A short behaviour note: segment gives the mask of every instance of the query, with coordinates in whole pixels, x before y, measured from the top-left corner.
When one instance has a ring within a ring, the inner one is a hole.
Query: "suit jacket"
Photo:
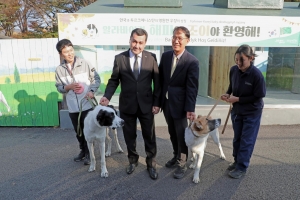
[[[172,63],[173,51],[168,51],[162,54],[161,60],[159,66],[160,79],[162,87],[161,98],[161,105],[165,105],[164,104],[166,93],[168,90],[168,97],[170,108],[170,113],[172,117],[177,119],[186,117],[186,112],[194,112],[195,110],[196,101],[198,90],[199,68],[199,62],[196,57],[195,57],[186,50],[185,50],[178,62],[175,70],[171,78],[170,78]]]
[[[111,77],[108,82],[105,92],[104,96],[110,100],[119,84],[121,84],[121,92],[119,98],[119,108],[120,112],[131,114],[136,113],[139,105],[142,113],[147,113],[152,112],[152,106],[156,106],[160,107],[160,89],[159,74],[158,67],[155,54],[153,54],[147,51],[142,51],[141,67],[139,76],[137,81],[135,78],[132,70],[130,64],[129,50],[115,56],[113,71]],[[153,82],[153,89],[152,86],[152,80]]]

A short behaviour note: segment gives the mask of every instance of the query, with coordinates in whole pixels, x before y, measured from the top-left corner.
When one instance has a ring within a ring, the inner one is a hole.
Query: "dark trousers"
[[[257,116],[244,116],[238,115],[231,113],[232,124],[234,132],[233,145],[233,155],[234,159],[237,164],[236,168],[242,171],[246,171],[249,165],[251,156],[252,156],[259,129],[260,128],[261,114]]]
[[[71,119],[74,129],[76,133],[76,137],[79,143],[79,148],[85,152],[85,154],[88,154],[89,152],[87,145],[87,143],[85,139],[83,130],[84,128],[84,120],[88,113],[88,112],[92,110],[93,109],[88,109],[90,110],[82,111],[81,114],[80,121],[80,125],[82,132],[82,134],[80,138],[77,132],[78,119],[79,113],[69,113],[69,115]]]
[[[170,108],[169,104],[167,99],[165,99],[163,107],[163,111],[168,127],[168,131],[170,135],[170,139],[173,147],[173,152],[174,156],[177,156],[177,160],[179,161],[180,165],[185,165],[188,158],[188,147],[186,146],[184,134],[185,134],[185,128],[186,128],[188,124],[187,122],[187,118],[183,118],[177,119],[173,118],[170,113],[170,109],[178,109],[176,108]]]
[[[127,146],[128,156],[129,163],[134,163],[138,162],[139,156],[136,150],[137,127],[137,119],[139,119],[142,131],[142,136],[143,136],[146,155],[147,155],[146,160],[147,167],[151,167],[155,168],[156,166],[156,159],[155,159],[157,152],[156,138],[154,124],[154,116],[152,112],[151,112],[144,114],[141,111],[139,107],[137,111],[135,114],[130,114],[122,112],[120,112],[120,116],[124,121],[125,123],[123,127],[123,132],[125,140]]]

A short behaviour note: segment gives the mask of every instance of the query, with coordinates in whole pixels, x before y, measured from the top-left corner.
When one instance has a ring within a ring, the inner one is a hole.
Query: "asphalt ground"
[[[83,162],[74,162],[73,157],[79,153],[78,144],[73,130],[63,130],[59,128],[24,128],[0,127],[0,160],[0,199],[8,200],[29,199],[107,199],[142,200],[156,199],[160,200],[177,199],[190,200],[194,199],[227,200],[267,199],[274,200],[296,200],[300,198],[300,125],[277,125],[273,126],[263,125],[260,130],[247,175],[240,179],[232,179],[228,177],[226,169],[229,163],[233,161],[232,155],[232,143],[233,131],[231,126],[227,126],[225,133],[220,138],[226,157],[226,161],[220,159],[218,148],[209,137],[200,173],[200,183],[196,184],[192,182],[193,170],[189,168],[184,179],[173,179],[174,169],[164,168],[164,163],[172,157],[171,144],[166,127],[156,127],[158,151],[157,158],[159,176],[157,180],[151,180],[146,169],[144,146],[140,131],[138,131],[137,148],[140,155],[139,165],[131,175],[126,174],[125,168],[128,163],[126,147],[121,129],[118,133],[118,138],[125,153],[117,153],[114,142],[112,148],[112,156],[106,159],[109,178],[100,178],[100,155],[99,148],[96,144],[95,154],[97,160],[96,171],[89,173],[88,166],[83,165]]]

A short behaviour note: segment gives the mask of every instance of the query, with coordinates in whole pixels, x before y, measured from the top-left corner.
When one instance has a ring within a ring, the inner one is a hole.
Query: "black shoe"
[[[158,173],[157,173],[155,168],[151,167],[148,167],[147,169],[149,173],[149,176],[154,180],[156,180],[158,177]]]
[[[231,171],[235,169],[236,167],[236,162],[234,162],[230,164],[229,165],[227,169],[227,170]]]
[[[236,179],[238,179],[245,175],[246,173],[246,171],[242,171],[237,169],[235,169],[233,170],[228,173],[229,177]]]
[[[187,169],[186,165],[181,166],[179,165],[178,164],[177,168],[174,173],[174,178],[179,179],[183,178],[185,173],[187,170]]]
[[[84,159],[85,158],[85,154],[83,150],[81,150],[77,157],[74,158],[74,161],[77,162],[78,162]]]
[[[135,169],[138,165],[138,162],[134,163],[132,163],[127,166],[126,169],[127,174],[131,174]]]
[[[85,165],[90,165],[90,154],[89,153],[85,155],[84,164]]]
[[[174,156],[171,160],[167,161],[165,165],[167,168],[171,168],[175,166],[176,166],[177,160],[177,156]]]

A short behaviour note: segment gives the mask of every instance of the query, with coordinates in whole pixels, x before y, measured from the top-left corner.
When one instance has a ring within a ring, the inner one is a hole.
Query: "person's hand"
[[[191,121],[192,121],[196,118],[196,114],[193,112],[187,112],[187,118]]]
[[[102,97],[100,100],[99,104],[103,106],[107,106],[108,105],[110,101],[105,97]]]
[[[153,114],[157,114],[159,112],[160,108],[161,107],[153,106],[152,108],[152,112]]]
[[[67,84],[64,88],[66,89],[64,90],[70,91],[68,90],[72,90],[76,93],[78,91],[82,90],[82,85],[79,83],[73,83],[68,85]]]
[[[226,101],[227,101],[227,99],[231,96],[228,94],[225,94],[221,95],[221,100]]]
[[[239,97],[233,96],[232,95],[225,101],[229,103],[234,103],[239,101]]]
[[[86,94],[86,98],[90,97],[89,98],[91,99],[94,98],[94,93],[90,91]]]

